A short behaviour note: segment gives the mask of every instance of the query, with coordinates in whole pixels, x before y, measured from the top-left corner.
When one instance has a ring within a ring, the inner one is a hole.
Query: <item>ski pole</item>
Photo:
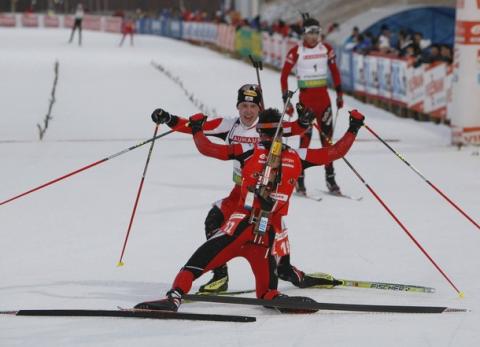
[[[125,239],[123,245],[119,261],[118,260],[117,266],[119,267],[124,265],[123,258],[129,236],[135,215],[139,200],[142,191],[145,178],[148,167],[153,150],[155,141],[154,139],[151,143],[148,154],[144,169],[136,197],[133,208],[128,227]],[[159,126],[159,124],[157,124],[154,132],[153,139],[156,138]]]
[[[341,109],[337,108],[336,112],[335,117],[333,120],[332,129],[332,138],[333,138],[336,125],[337,119],[338,119],[339,111]]]
[[[252,55],[249,55],[249,57],[256,71],[257,80],[261,93],[261,99],[262,109],[265,109],[265,106],[263,96],[263,90],[261,84],[260,76],[259,71],[263,69],[263,64],[262,60],[255,60]]]
[[[15,196],[1,202],[0,201],[0,206],[6,204],[19,198],[27,195],[33,192],[37,191],[55,183],[98,165],[128,152],[140,147],[157,139],[165,136],[177,130],[177,128],[175,128],[156,136],[153,138],[144,141],[114,154],[78,169],[34,188]]]
[[[428,253],[405,226],[379,196],[347,159],[344,156],[342,159],[353,172],[372,194],[376,199],[384,208],[397,223],[408,236],[429,260],[434,266],[454,289],[462,299],[464,297],[464,293],[458,289],[452,281]],[[333,142],[321,131],[321,135],[327,139],[330,144]],[[318,130],[318,125],[314,124],[317,126]]]
[[[439,189],[432,183],[400,154],[396,151],[384,140],[375,132],[367,125],[365,123],[365,128],[381,142],[401,160],[409,167],[418,175],[429,185],[448,202],[458,211],[473,224],[480,230],[480,225],[476,222],[465,212]]]

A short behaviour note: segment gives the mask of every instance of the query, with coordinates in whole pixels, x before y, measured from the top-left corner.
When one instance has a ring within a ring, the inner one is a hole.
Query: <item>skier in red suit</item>
[[[238,116],[231,118],[216,118],[207,120],[203,126],[205,135],[220,138],[227,144],[238,144],[243,146],[244,150],[251,149],[259,140],[259,135],[256,129],[259,112],[263,109],[261,89],[255,84],[245,84],[238,89],[236,106],[238,110]],[[221,227],[234,211],[240,198],[240,188],[242,180],[242,172],[240,160],[233,160],[233,177],[234,186],[227,197],[222,198],[214,203],[205,220],[205,232],[208,239]],[[291,265],[289,254],[281,262],[279,273],[280,278],[291,282],[297,286],[306,287],[324,284],[322,279],[311,278],[302,271]],[[223,264],[213,270],[213,277],[206,283],[200,287],[199,291],[214,293],[227,291],[229,278],[227,265]],[[153,111],[152,120],[158,124],[164,123],[180,132],[191,134],[191,128],[187,127],[188,119],[173,115],[160,108]],[[283,122],[283,136],[301,135],[310,127],[313,120],[311,113],[300,118],[293,122]]]
[[[346,155],[353,143],[358,131],[363,124],[364,116],[356,110],[350,111],[350,125],[347,132],[337,143],[330,147],[317,149],[306,148],[295,150],[285,145],[281,146],[279,159],[270,167],[274,180],[269,183],[266,196],[259,191],[258,184],[262,177],[275,132],[281,118],[280,113],[274,109],[268,109],[260,113],[257,129],[260,135],[260,142],[246,152],[241,144],[224,145],[212,143],[204,134],[202,128],[206,118],[203,114],[197,114],[190,117],[190,125],[196,146],[202,154],[223,160],[238,160],[242,162],[242,173],[241,196],[234,212],[227,221],[213,236],[197,249],[177,275],[165,298],[154,302],[144,302],[136,305],[135,308],[177,311],[181,303],[182,295],[190,291],[193,281],[206,272],[223,264],[236,257],[245,257],[250,264],[255,277],[257,298],[272,300],[280,295],[277,286],[278,279],[275,272],[276,265],[274,254],[288,248],[285,238],[276,236],[284,233],[281,226],[281,218],[288,214],[289,200],[295,188],[295,184],[303,169],[308,167],[327,164]],[[260,209],[267,212],[264,233],[257,232],[259,220],[257,213]],[[310,298],[298,297],[304,301]]]
[[[320,40],[320,33],[321,29],[318,21],[308,17],[303,22],[303,42],[293,47],[288,53],[281,74],[281,86],[282,96],[285,103],[288,89],[288,75],[296,65],[296,77],[300,91],[299,98],[300,102],[315,113],[322,146],[327,148],[333,134],[333,120],[330,100],[327,89],[327,75],[329,69],[337,95],[336,104],[338,109],[343,107],[343,96],[339,71],[335,61],[335,52],[329,44]],[[332,193],[339,194],[340,189],[336,182],[333,164],[325,165],[327,189]],[[311,142],[312,128],[301,136],[300,148],[307,148]],[[297,183],[297,193],[306,194],[303,171]],[[293,115],[293,108],[290,104],[288,114]]]

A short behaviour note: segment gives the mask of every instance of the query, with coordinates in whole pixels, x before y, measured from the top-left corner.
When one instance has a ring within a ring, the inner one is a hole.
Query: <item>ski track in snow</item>
[[[347,158],[397,215],[437,263],[466,295],[462,300],[341,160],[336,162],[337,180],[345,194],[365,197],[359,202],[328,197],[319,202],[293,197],[288,218],[293,263],[307,272],[329,272],[342,278],[425,285],[437,288],[435,295],[346,288],[327,290],[299,290],[281,281],[279,287],[289,295],[308,295],[318,301],[331,302],[412,305],[440,305],[469,308],[472,312],[435,315],[370,314],[321,312],[313,315],[281,315],[262,308],[194,303],[184,305],[180,310],[257,316],[257,322],[248,324],[93,318],[47,318],[0,316],[0,346],[160,346],[165,345],[214,346],[476,346],[480,340],[479,231],[447,203],[383,145],[362,128],[358,141]],[[0,207],[0,310],[47,308],[115,309],[162,296],[183,264],[204,239],[203,220],[212,202],[228,194],[231,188],[231,164],[199,156],[187,134],[172,134],[156,142],[122,268],[116,267],[148,149],[147,145],[37,192]],[[149,113],[157,107],[185,116],[198,112],[179,87],[149,64],[155,60],[181,79],[185,87],[221,115],[234,116],[237,90],[242,83],[256,83],[255,70],[247,64],[198,46],[159,37],[136,36],[135,47],[117,48],[118,35],[84,31],[84,46],[67,45],[68,30],[0,28],[0,154],[2,161],[0,196],[1,201],[150,138],[153,128]],[[347,108],[357,108],[365,114],[369,126],[386,139],[400,139],[390,144],[478,222],[480,202],[479,156],[472,156],[471,149],[450,148],[448,127],[399,118],[346,96],[346,107],[339,113],[336,138],[348,127]],[[50,124],[43,142],[38,142],[36,125],[47,112],[54,63],[58,58],[60,65],[56,99]],[[230,289],[252,288],[253,276],[246,261],[237,258],[230,263]],[[281,108],[279,72],[264,70],[261,75],[267,105]],[[308,169],[305,183],[311,192],[325,188],[323,167]],[[194,290],[207,280],[207,275],[194,282]],[[312,146],[320,146],[316,136]]]

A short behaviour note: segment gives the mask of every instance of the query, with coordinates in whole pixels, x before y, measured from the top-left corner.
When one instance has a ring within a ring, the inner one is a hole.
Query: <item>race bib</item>
[[[230,236],[232,236],[240,223],[246,216],[246,214],[233,213],[230,217],[228,221],[224,223],[220,229],[222,232]]]
[[[281,257],[290,254],[290,249],[287,230],[284,230],[284,231],[280,233],[276,233],[275,236],[272,248],[272,255]]]

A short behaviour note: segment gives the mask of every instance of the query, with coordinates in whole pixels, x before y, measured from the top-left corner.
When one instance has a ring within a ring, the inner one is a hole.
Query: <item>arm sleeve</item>
[[[172,120],[166,124],[171,128],[177,128],[177,131],[182,133],[191,134],[191,128],[186,126],[188,122],[187,118],[176,116],[172,116]],[[217,118],[210,120],[206,121],[203,127],[204,131],[208,132],[208,135],[212,135],[214,136],[218,134],[215,130],[220,128],[222,123],[224,119],[222,118]]]
[[[356,137],[353,133],[347,131],[343,137],[332,146],[317,149],[303,148],[298,149],[297,152],[302,160],[302,164],[304,169],[309,167],[329,164],[333,161],[344,157],[351,147]]]
[[[327,46],[328,56],[328,66],[330,70],[331,73],[334,86],[336,88],[341,85],[341,80],[339,71],[336,62],[336,55],[334,50],[333,47],[326,43],[325,44],[326,48]]]
[[[232,144],[228,145],[222,144],[217,144],[210,141],[205,135],[202,131],[198,131],[193,137],[196,146],[200,153],[206,156],[222,160],[228,160],[235,159],[244,153],[242,144]]]
[[[296,63],[298,59],[298,53],[297,55],[298,45],[296,45],[289,51],[287,55],[286,60],[282,68],[280,82],[281,80],[281,86],[282,96],[288,89],[288,78],[291,71],[293,67]]]
[[[283,129],[283,136],[286,137],[301,135],[309,128],[307,127],[303,127],[296,121],[292,122],[284,122],[282,123]]]

